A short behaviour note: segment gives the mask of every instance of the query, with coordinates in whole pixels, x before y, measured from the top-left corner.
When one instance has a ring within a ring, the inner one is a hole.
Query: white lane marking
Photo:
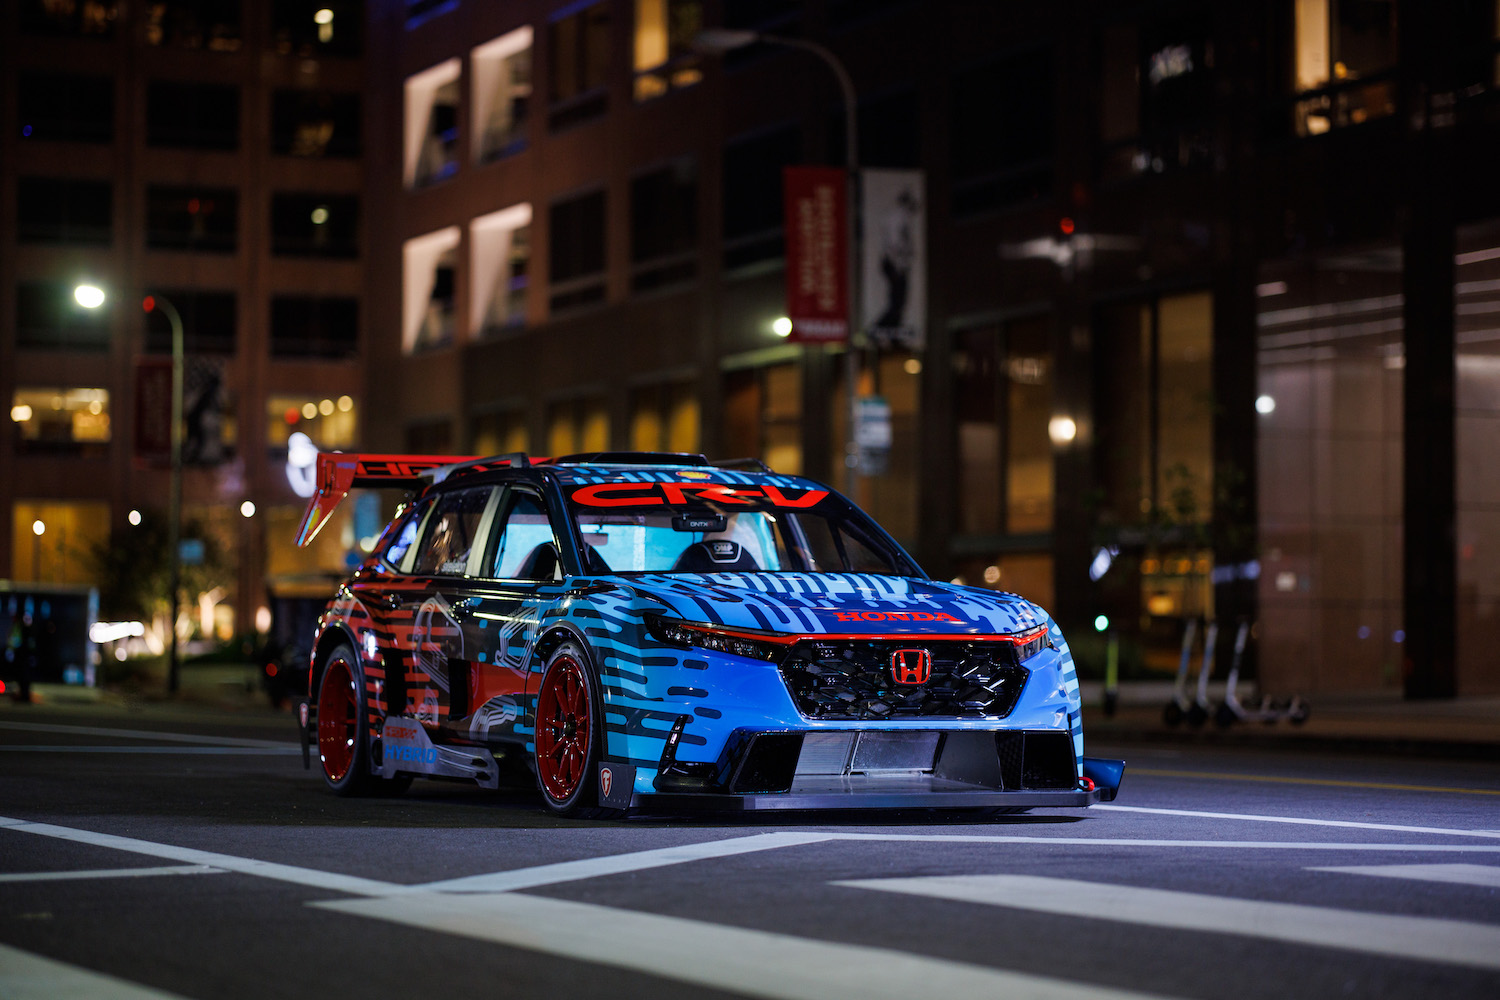
[[[1490,888],[1500,888],[1500,867],[1457,863],[1453,864],[1416,864],[1406,865],[1309,867],[1308,871],[1357,874],[1362,875],[1467,885]]]
[[[966,875],[838,881],[832,884],[1077,917],[1115,921],[1186,931],[1221,933],[1485,969],[1500,969],[1500,926],[1446,919],[1351,911],[1289,903],[1255,901],[1148,888],[1021,875]]]
[[[1500,839],[1500,831],[1462,829],[1318,819],[1163,808],[1099,804],[1090,808],[1100,810],[1204,818],[1223,819],[1386,831],[1395,832],[1491,838]]]
[[[1174,849],[1197,848],[1373,852],[1500,853],[1500,845],[1480,844],[1433,844],[1303,841],[1174,840],[1170,839],[1095,838],[1050,836],[1027,837],[1015,836],[892,834],[869,833],[833,833],[828,836],[834,840],[860,840],[894,842],[911,842],[1082,846],[1137,847]]]
[[[86,754],[91,753],[118,755],[141,754],[198,755],[221,756],[267,755],[274,756],[300,755],[300,748],[295,746],[145,746],[123,745],[0,745],[0,752],[56,753]]]
[[[403,892],[406,888],[392,883],[194,849],[156,843],[138,839],[16,819],[0,816],[0,829],[34,834],[193,864],[206,865],[238,873],[253,875],[310,887],[360,895],[383,895]]]
[[[5,945],[0,943],[0,996],[8,1000],[56,1000],[62,996],[72,1000],[181,1000],[180,995],[143,986],[93,971],[59,962]]]
[[[0,720],[0,730],[111,737],[224,746],[259,747],[282,747],[290,743],[295,744],[296,740],[278,741],[258,739],[117,728],[112,728]]]
[[[176,866],[48,872],[0,873],[0,883],[105,879],[173,875],[208,874],[224,873],[224,869],[203,865]]]
[[[414,887],[421,890],[439,892],[501,892],[631,872],[696,861],[828,841],[834,836],[824,833],[777,832],[732,839],[679,845],[671,847],[576,860],[444,880]]]
[[[393,899],[362,899],[319,902],[311,906],[563,957],[567,960],[599,963],[742,995],[790,1000],[909,1000],[916,997],[1034,1000],[1096,1000],[1146,996],[1137,993],[865,946],[814,940],[788,935],[516,893],[455,895],[422,893]]]

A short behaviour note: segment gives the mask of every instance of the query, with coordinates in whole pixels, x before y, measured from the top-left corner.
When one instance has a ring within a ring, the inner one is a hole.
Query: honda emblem
[[[612,770],[608,767],[601,767],[599,774],[599,783],[601,798],[608,798],[612,785]]]
[[[892,678],[895,683],[909,685],[919,685],[927,683],[931,679],[932,669],[932,657],[929,650],[920,648],[895,650],[891,655],[890,662]]]

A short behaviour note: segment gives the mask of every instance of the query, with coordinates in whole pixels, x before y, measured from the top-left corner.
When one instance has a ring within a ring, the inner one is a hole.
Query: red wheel
[[[549,665],[538,694],[536,737],[536,756],[539,781],[550,802],[557,806],[571,805],[585,782],[592,753],[595,728],[592,707],[592,693],[586,668],[569,647],[564,647]]]
[[[354,763],[359,732],[359,693],[355,683],[355,670],[349,661],[347,648],[341,646],[326,663],[318,696],[317,720],[318,750],[325,777],[335,787],[348,778]]]

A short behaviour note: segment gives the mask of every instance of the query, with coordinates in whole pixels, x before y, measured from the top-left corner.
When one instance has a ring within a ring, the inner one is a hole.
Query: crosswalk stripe
[[[143,986],[76,966],[70,965],[0,944],[0,996],[8,1000],[56,1000],[62,996],[72,1000],[182,1000],[179,995]]]
[[[1115,804],[1096,804],[1092,810],[1203,818],[1236,820],[1285,824],[1322,826],[1336,828],[1376,830],[1394,832],[1489,838],[1500,838],[1500,831],[1434,827],[1356,821],[1254,814],[1244,814],[1156,807],[1126,806]]]
[[[1500,867],[1469,864],[1411,864],[1409,865],[1309,867],[1308,871],[1331,872],[1466,885],[1489,888],[1500,888]]]
[[[0,873],[0,883],[83,880],[161,876],[166,875],[211,874],[224,873],[224,869],[203,865],[186,865],[180,866],[148,867],[45,872]]]
[[[922,956],[912,953],[814,939],[518,893],[469,894],[417,893],[393,897],[315,902],[314,907],[558,956],[567,960],[598,963],[743,995],[781,1000],[911,1000],[915,997],[936,996],[949,1000],[1123,1000],[1147,994]]]
[[[992,874],[839,881],[838,885],[1179,930],[1222,933],[1485,969],[1500,969],[1500,926],[1445,919],[1350,911],[1288,903],[1256,901],[1166,890],[1033,876]]]

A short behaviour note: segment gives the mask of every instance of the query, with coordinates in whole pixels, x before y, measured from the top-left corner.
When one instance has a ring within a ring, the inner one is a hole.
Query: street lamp
[[[180,532],[182,485],[182,445],[184,332],[180,315],[171,302],[161,295],[147,295],[141,303],[147,313],[160,309],[167,317],[171,326],[172,342],[172,375],[170,453],[170,484],[168,522],[168,548],[170,556],[169,635],[169,659],[168,692],[175,695],[179,687],[179,667],[177,625],[181,571]],[[85,308],[97,308],[105,302],[106,294],[97,286],[81,284],[75,288],[75,300]]]
[[[855,350],[856,321],[859,307],[858,184],[857,98],[852,79],[842,61],[824,45],[802,39],[729,28],[708,28],[699,32],[692,42],[692,49],[704,54],[721,55],[759,42],[808,52],[822,60],[835,75],[842,94],[845,118],[847,189],[847,238],[848,340],[845,357],[847,424],[845,439],[845,492],[856,502],[860,476],[857,426],[859,409],[857,400],[858,362]]]

